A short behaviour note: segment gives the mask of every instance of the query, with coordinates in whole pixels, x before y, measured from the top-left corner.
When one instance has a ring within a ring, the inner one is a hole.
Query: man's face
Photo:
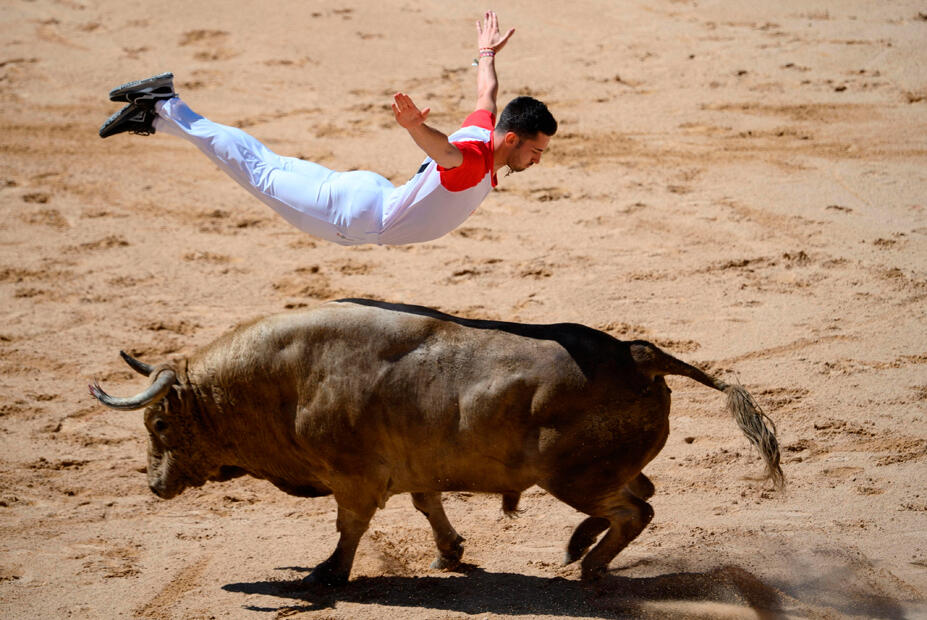
[[[551,137],[539,132],[532,138],[517,138],[517,143],[507,159],[506,164],[512,171],[519,172],[526,169],[534,164],[539,163],[542,155],[547,147]]]

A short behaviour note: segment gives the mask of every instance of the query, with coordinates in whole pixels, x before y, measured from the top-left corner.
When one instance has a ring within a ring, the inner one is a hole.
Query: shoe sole
[[[117,112],[110,116],[101,126],[98,132],[101,138],[106,138],[119,133],[130,132],[142,135],[147,135],[155,133],[153,126],[147,131],[143,132],[130,129],[117,129],[120,124],[125,121],[140,113],[144,113],[144,110],[135,105],[130,103]]]
[[[110,101],[119,102],[129,102],[128,94],[142,90],[150,91],[161,88],[166,88],[170,92],[165,94],[173,94],[173,74],[168,72],[148,78],[134,81],[126,83],[110,91],[109,96]]]

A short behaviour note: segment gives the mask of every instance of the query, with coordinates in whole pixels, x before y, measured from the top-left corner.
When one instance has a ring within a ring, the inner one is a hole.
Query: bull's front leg
[[[368,528],[371,519],[376,509],[375,504],[359,512],[355,509],[350,510],[342,507],[339,503],[337,518],[337,529],[340,534],[339,541],[335,550],[330,557],[315,567],[305,581],[332,586],[345,584],[348,580],[360,539]]]
[[[431,567],[436,569],[449,570],[456,568],[460,563],[463,552],[462,544],[465,540],[451,525],[444,511],[440,492],[431,492],[429,493],[411,493],[414,507],[424,514],[432,527],[434,539],[438,550],[438,554]]]

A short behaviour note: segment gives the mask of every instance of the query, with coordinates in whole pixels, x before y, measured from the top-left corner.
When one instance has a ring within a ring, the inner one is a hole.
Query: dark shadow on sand
[[[741,606],[752,611],[762,620],[776,620],[794,613],[806,603],[821,612],[821,605],[829,613],[882,620],[906,620],[907,614],[901,603],[886,596],[836,589],[833,583],[823,587],[813,579],[799,584],[767,584],[745,569],[732,565],[724,566],[705,572],[673,572],[651,577],[626,577],[611,573],[593,586],[572,580],[505,573],[491,573],[465,563],[458,571],[463,574],[444,577],[430,576],[416,577],[394,576],[360,577],[338,588],[309,584],[302,580],[237,583],[222,586],[225,591],[277,597],[288,600],[278,607],[245,606],[252,611],[300,613],[334,608],[339,601],[390,607],[414,607],[469,614],[550,615],[607,618],[653,617],[653,608],[648,603],[671,602],[709,602]],[[287,567],[278,569],[309,573],[311,568]]]
[[[279,607],[247,606],[250,611],[282,612],[305,612],[334,608],[338,601],[392,607],[416,607],[468,614],[553,615],[610,618],[624,618],[646,615],[643,603],[665,601],[707,601],[739,605],[755,611],[761,619],[784,618],[779,593],[745,570],[730,565],[704,573],[675,573],[643,578],[632,578],[610,575],[592,586],[573,580],[504,573],[491,573],[466,564],[463,568],[464,575],[443,577],[410,577],[394,576],[360,577],[341,587],[333,588],[309,584],[301,580],[287,581],[265,581],[229,584],[223,587],[226,591],[279,597],[291,600]],[[290,567],[286,570],[309,571],[302,568]],[[884,615],[884,619],[900,616]]]

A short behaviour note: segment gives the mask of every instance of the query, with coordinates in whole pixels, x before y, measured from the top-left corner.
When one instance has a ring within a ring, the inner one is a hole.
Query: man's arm
[[[408,96],[402,93],[396,93],[392,107],[397,123],[406,129],[417,145],[440,166],[447,169],[455,168],[463,163],[464,157],[460,150],[448,141],[447,135],[424,123],[431,109],[427,108],[420,111]],[[486,110],[495,116],[498,84],[494,63],[494,55],[502,49],[514,32],[514,28],[509,29],[504,36],[500,36],[497,15],[492,11],[486,11],[482,24],[477,22],[479,52],[477,86],[478,92],[476,110]]]
[[[448,169],[457,167],[463,163],[463,155],[459,149],[448,141],[448,136],[424,123],[431,109],[427,108],[420,111],[408,96],[402,93],[396,93],[392,106],[397,123],[406,129],[417,145],[440,166]]]
[[[504,36],[500,36],[497,15],[492,11],[486,11],[482,23],[477,21],[478,43],[479,54],[478,61],[476,110],[486,110],[495,116],[497,109],[496,99],[498,88],[498,82],[494,62],[494,57],[505,45],[514,32],[514,28],[509,29]]]

